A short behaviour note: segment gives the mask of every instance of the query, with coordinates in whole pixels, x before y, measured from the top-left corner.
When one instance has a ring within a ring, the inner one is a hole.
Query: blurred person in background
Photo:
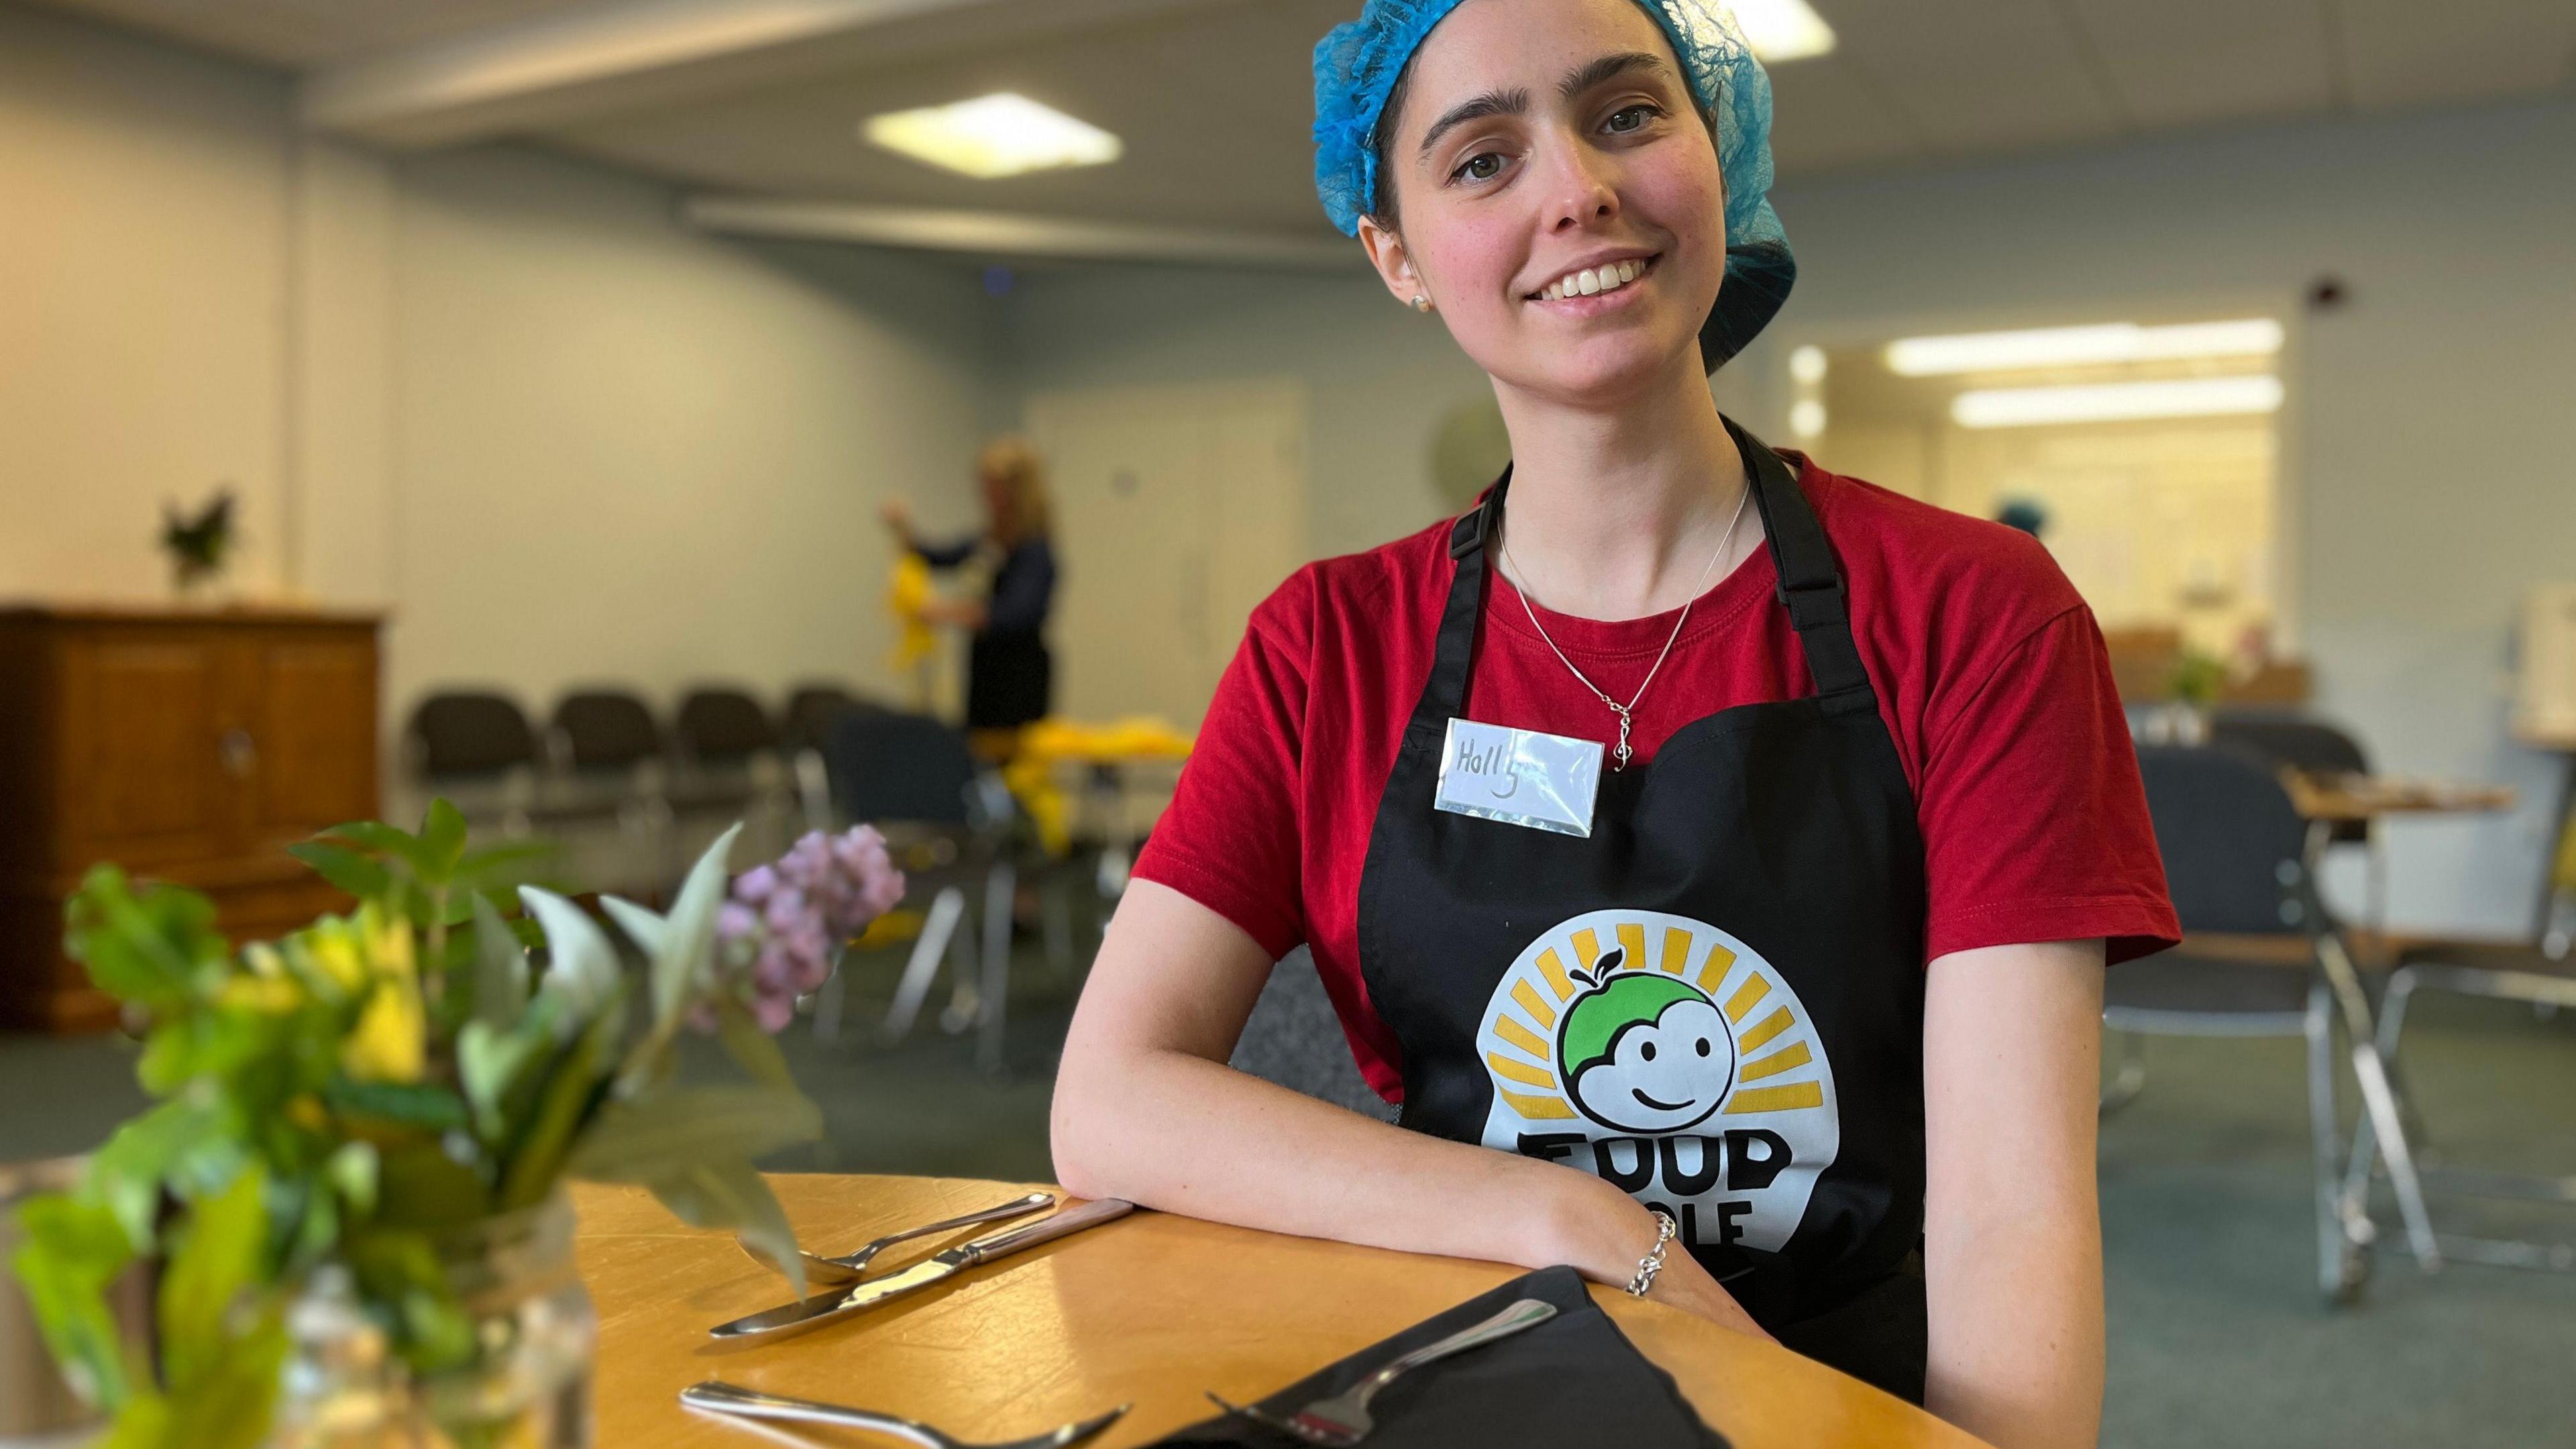
[[[985,445],[975,464],[987,521],[981,532],[950,542],[927,542],[917,533],[908,501],[896,497],[883,505],[881,518],[900,543],[935,570],[950,571],[973,561],[991,568],[989,585],[982,600],[931,600],[920,611],[925,622],[961,627],[971,632],[965,723],[983,753],[1005,753],[1013,732],[1051,712],[1052,660],[1043,636],[1055,594],[1057,565],[1050,535],[1050,509],[1042,459],[1025,440],[1008,436]]]
[[[2136,762],[2095,620],[2042,547],[2015,529],[1942,511],[1772,449],[1718,414],[1707,377],[1773,318],[1795,273],[1770,190],[1768,80],[1713,0],[1371,0],[1316,51],[1318,195],[1400,303],[1446,331],[1492,382],[1515,460],[1474,511],[1392,543],[1302,569],[1257,609],[1087,980],[1056,1079],[1052,1148],[1068,1189],[1276,1231],[1581,1274],[1780,1343],[1927,1407],[2006,1449],[2081,1449],[2097,1440],[2105,1354],[2095,1143],[2103,969],[2178,937]],[[1364,1078],[1402,1114],[1389,1125],[1228,1068],[1275,960],[1307,944]]]

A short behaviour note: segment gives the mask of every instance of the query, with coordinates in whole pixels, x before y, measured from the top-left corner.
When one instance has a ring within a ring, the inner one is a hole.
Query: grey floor
[[[2300,1054],[2294,1043],[2177,1040],[2152,1042],[2147,1094],[2104,1125],[2102,1179],[2112,1346],[2105,1446],[2576,1445],[2576,1277],[2459,1266],[2428,1278],[2398,1249],[2383,1250],[2364,1303],[2343,1313],[2324,1309],[2314,1292]],[[999,1081],[975,1070],[970,1039],[945,1036],[929,1021],[904,1046],[816,1045],[800,1025],[786,1040],[799,1080],[825,1109],[830,1141],[776,1165],[1037,1179],[1049,1177],[1046,1116],[1049,1070],[1075,984],[1028,961],[1015,988],[1012,1073]],[[2576,1013],[2543,1022],[2522,1008],[2432,1002],[2419,1008],[2405,1057],[2439,1147],[2455,1162],[2576,1171]],[[139,1103],[127,1050],[109,1041],[0,1038],[0,1161],[81,1150]],[[2514,1219],[2447,1202],[2447,1226],[2524,1225],[2576,1240],[2576,1211]],[[890,992],[897,961],[887,956],[854,967],[853,1022],[866,1021]]]

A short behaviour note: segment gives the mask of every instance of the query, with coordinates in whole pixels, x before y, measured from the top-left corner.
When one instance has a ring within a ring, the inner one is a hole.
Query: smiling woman
[[[2102,965],[2168,945],[2177,933],[2098,628],[2048,556],[2027,535],[1926,507],[1771,449],[1718,414],[1705,376],[1776,314],[1795,270],[1768,192],[1769,88],[1724,12],[1706,0],[1378,0],[1316,51],[1318,195],[1399,303],[1433,314],[1492,381],[1514,462],[1464,517],[1294,576],[1257,611],[1085,989],[1057,1082],[1054,1151],[1068,1187],[1279,1231],[1580,1271],[1795,1348],[2013,1446],[2091,1443],[2103,1370],[2092,1107]],[[1307,943],[1365,1077],[1402,1115],[1393,1127],[1247,1079],[1224,1066],[1272,960]]]

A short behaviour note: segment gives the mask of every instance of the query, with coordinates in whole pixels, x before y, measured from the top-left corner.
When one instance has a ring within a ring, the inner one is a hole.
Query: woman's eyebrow
[[[1570,99],[1611,80],[1640,71],[1664,71],[1665,64],[1662,58],[1649,52],[1629,52],[1603,56],[1569,73],[1560,86],[1561,95]]]
[[[1420,146],[1420,155],[1427,157],[1441,137],[1457,126],[1488,117],[1525,115],[1530,107],[1530,96],[1527,90],[1487,92],[1461,104],[1442,115],[1428,130]]]

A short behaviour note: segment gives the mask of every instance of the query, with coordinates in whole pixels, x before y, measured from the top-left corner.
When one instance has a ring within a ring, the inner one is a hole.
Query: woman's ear
[[[1419,273],[1400,234],[1384,227],[1373,217],[1363,215],[1358,222],[1358,237],[1383,283],[1396,300],[1419,311],[1434,310],[1428,284]]]

